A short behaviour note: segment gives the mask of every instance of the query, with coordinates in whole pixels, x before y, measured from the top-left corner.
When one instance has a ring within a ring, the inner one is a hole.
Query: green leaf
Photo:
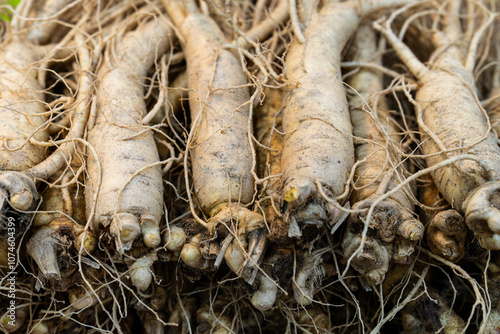
[[[20,2],[22,0],[0,0],[0,3],[3,5],[9,5],[11,6],[15,9]],[[12,17],[12,13],[9,10],[3,9],[2,13],[0,15],[1,20],[6,21],[10,21]]]

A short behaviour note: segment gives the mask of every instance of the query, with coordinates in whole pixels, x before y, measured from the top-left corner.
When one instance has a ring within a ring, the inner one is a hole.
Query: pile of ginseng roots
[[[409,1],[215,0],[24,0],[0,2],[0,329],[7,333],[135,333],[500,333],[500,87],[500,3],[490,0]]]

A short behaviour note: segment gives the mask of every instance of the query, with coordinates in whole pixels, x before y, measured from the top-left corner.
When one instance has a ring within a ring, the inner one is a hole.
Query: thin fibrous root
[[[27,243],[27,252],[36,262],[42,275],[50,280],[61,280],[58,253],[63,247],[68,246],[72,243],[78,253],[82,248],[84,253],[91,253],[96,249],[97,243],[97,238],[90,231],[86,231],[83,227],[66,218],[57,218],[47,225],[37,230]]]
[[[485,184],[471,193],[464,203],[463,208],[465,215],[466,223],[476,236],[483,248],[494,250],[500,250],[500,181],[494,181]]]

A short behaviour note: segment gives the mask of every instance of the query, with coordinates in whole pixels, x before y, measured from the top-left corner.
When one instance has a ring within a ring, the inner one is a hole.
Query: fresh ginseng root
[[[348,83],[355,91],[349,99],[354,135],[358,140],[355,147],[356,159],[359,163],[354,174],[355,189],[351,195],[352,209],[357,211],[349,215],[347,228],[342,244],[345,258],[352,260],[353,267],[368,278],[372,283],[377,284],[382,282],[392,260],[404,262],[413,251],[415,244],[423,237],[424,227],[412,214],[414,207],[410,195],[412,187],[408,186],[390,196],[379,201],[380,197],[397,186],[401,182],[397,174],[404,175],[405,171],[400,167],[395,171],[394,166],[401,166],[402,157],[395,147],[401,140],[398,128],[390,116],[385,97],[375,95],[383,89],[382,74],[368,68],[361,68],[348,79]],[[365,62],[370,59],[377,65],[381,65],[381,54],[374,59],[372,55],[377,54],[377,39],[374,31],[367,26],[358,28],[351,50],[354,62]],[[369,219],[367,214],[372,205],[376,205]]]
[[[93,252],[97,246],[97,239],[94,233],[84,227],[86,223],[85,210],[85,202],[83,190],[78,188],[78,182],[69,182],[76,172],[77,167],[81,167],[82,162],[75,156],[71,164],[71,170],[52,177],[53,181],[60,179],[62,184],[45,190],[42,194],[43,201],[34,217],[34,225],[37,227],[28,242],[27,247],[28,254],[35,260],[43,276],[49,279],[61,280],[59,264],[70,265],[70,258],[81,251],[83,256]]]
[[[467,225],[474,233],[482,247],[493,250],[500,249],[500,217],[497,198],[500,187],[500,149],[495,135],[490,132],[484,110],[478,102],[474,79],[474,70],[478,47],[485,32],[494,21],[495,15],[491,13],[484,14],[481,26],[474,28],[474,34],[468,34],[469,28],[461,26],[461,1],[451,1],[446,6],[447,14],[441,18],[442,24],[440,31],[434,31],[432,39],[435,49],[431,57],[433,66],[428,66],[421,62],[402,40],[393,32],[390,26],[392,21],[398,15],[392,15],[390,20],[383,23],[375,22],[375,28],[385,36],[401,59],[416,78],[418,82],[415,98],[408,94],[406,95],[415,105],[422,143],[421,147],[428,167],[436,169],[431,172],[434,182],[442,195],[452,207],[463,212]],[[475,20],[468,20],[465,25],[473,24]],[[461,160],[460,154],[467,154]],[[454,44],[450,41],[461,41]],[[465,137],[461,133],[468,133]]]
[[[281,202],[286,208],[284,218],[292,236],[300,237],[302,225],[321,227],[342,215],[335,201],[345,201],[345,186],[354,163],[354,149],[351,123],[347,100],[340,67],[342,50],[363,17],[377,10],[407,2],[394,0],[367,3],[354,1],[340,2],[328,2],[321,6],[315,5],[304,19],[306,27],[304,31],[305,41],[294,40],[288,49],[286,56],[286,74],[289,84],[283,99],[283,129],[285,134],[283,152],[281,163],[282,183]]]
[[[254,198],[254,179],[252,173],[253,158],[249,130],[250,115],[248,81],[237,53],[224,47],[228,41],[221,30],[213,20],[201,12],[194,1],[163,1],[166,9],[183,38],[183,49],[187,64],[190,109],[192,122],[187,151],[191,156],[194,193],[197,201],[209,220],[205,222],[197,216],[197,221],[209,231],[208,239],[219,243],[220,252],[213,265],[217,268],[224,258],[227,265],[239,276],[251,284],[254,279],[266,245],[266,230],[262,216],[246,207]],[[201,251],[197,245],[206,240],[196,240],[187,244],[181,254],[181,259],[189,258],[188,265],[205,266],[205,260],[198,255]],[[190,173],[186,169],[186,178]]]
[[[121,254],[130,249],[139,234],[147,247],[156,248],[161,242],[159,226],[163,208],[163,189],[161,168],[152,130],[141,122],[147,114],[143,81],[151,67],[169,48],[171,30],[164,17],[158,17],[145,23],[141,22],[134,30],[116,36],[114,47],[99,70],[99,79],[97,99],[98,108],[95,125],[88,134],[88,140],[97,153],[96,158],[90,153],[87,162],[88,177],[86,184],[86,202],[87,216],[92,217],[91,228],[97,232],[102,226],[109,227],[109,233],[114,239],[117,251]]]
[[[82,45],[77,52],[78,59],[82,72],[79,79],[79,92],[75,102],[75,109],[72,116],[72,125],[66,137],[67,142],[60,144],[59,148],[46,160],[47,146],[38,144],[47,142],[49,138],[49,127],[44,125],[48,119],[48,113],[45,107],[43,79],[36,75],[45,76],[44,70],[34,72],[33,68],[40,68],[38,61],[44,58],[45,65],[51,60],[50,56],[65,48],[64,42],[47,54],[39,39],[35,35],[51,35],[57,25],[45,24],[37,25],[30,21],[19,22],[14,18],[8,31],[13,34],[12,38],[5,36],[0,55],[0,72],[3,73],[0,79],[0,132],[3,140],[0,149],[0,211],[8,201],[12,208],[23,211],[33,208],[37,197],[34,179],[46,180],[60,169],[73,153],[76,146],[71,140],[82,137],[87,119],[92,89],[92,63],[86,46]],[[58,11],[69,3],[64,1],[48,1],[47,6],[51,7],[50,12]],[[78,42],[85,43],[78,39],[84,32],[75,34]],[[19,28],[28,33],[21,35]],[[21,7],[29,1],[24,1],[18,6]],[[92,7],[92,4],[86,4],[85,8]],[[89,15],[85,9],[82,15]],[[43,17],[44,13],[37,13]],[[64,21],[61,17],[59,23]]]

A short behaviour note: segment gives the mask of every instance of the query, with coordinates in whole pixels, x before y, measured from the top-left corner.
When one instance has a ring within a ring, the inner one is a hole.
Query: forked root
[[[367,235],[363,237],[362,232],[366,223],[366,213],[354,213],[350,215],[348,228],[342,243],[345,258],[349,258],[358,250],[362,243],[362,238],[365,237],[363,249],[357,253],[352,262],[353,267],[373,283],[378,284],[383,281],[391,260],[398,262],[406,262],[409,256],[413,253],[415,244],[423,237],[424,227],[421,222],[415,219],[408,210],[399,205],[396,201],[388,199],[378,204],[369,222]],[[367,209],[375,202],[374,197],[354,204],[353,210],[360,210]]]
[[[467,226],[472,230],[479,241],[482,247],[491,250],[500,250],[500,181],[494,181],[485,184],[477,189],[469,195],[468,199],[464,202],[463,209]]]
[[[266,234],[263,218],[260,214],[251,211],[237,204],[224,205],[209,221],[208,226],[210,233],[200,233],[191,238],[189,242],[185,244],[181,252],[181,257],[184,263],[191,267],[204,270],[210,267],[210,259],[216,258],[214,265],[217,268],[221,263],[223,258],[231,270],[239,276],[246,280],[249,284],[253,283],[267,243]],[[214,231],[226,236],[222,243],[204,241],[210,238]],[[184,237],[178,230],[173,230],[170,239],[178,246]]]
[[[113,215],[110,226],[110,233],[114,238],[116,247],[119,252],[122,253],[127,250],[131,249],[133,243],[139,234],[142,234],[144,244],[148,247],[153,248],[158,246],[161,242],[161,238],[158,221],[156,220],[154,216],[148,214],[136,215],[132,213],[124,212]]]
[[[63,248],[73,245],[74,249],[78,252],[83,248],[83,254],[88,253],[92,253],[95,249],[97,245],[97,239],[93,233],[89,231],[85,231],[83,227],[66,218],[57,218],[49,224],[38,229],[30,239],[27,244],[27,252],[36,262],[43,276],[51,280],[60,280],[61,278],[59,263],[60,260],[59,255]]]
[[[427,228],[427,240],[430,248],[434,254],[441,256],[452,262],[456,262],[463,258],[465,254],[467,237],[467,227],[461,214],[455,210],[451,209],[437,213],[431,220]]]
[[[12,208],[23,211],[29,210],[32,206],[37,197],[37,193],[35,184],[33,180],[24,174],[19,172],[10,171],[0,173],[0,209],[2,209],[6,201],[8,201]]]

